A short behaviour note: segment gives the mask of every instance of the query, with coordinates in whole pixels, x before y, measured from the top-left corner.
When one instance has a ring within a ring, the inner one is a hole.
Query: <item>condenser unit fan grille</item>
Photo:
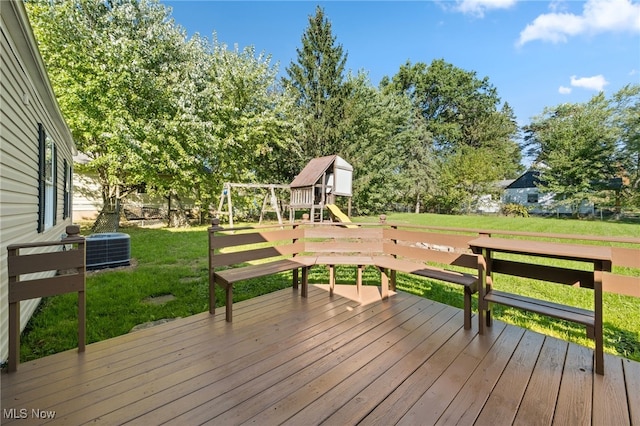
[[[130,264],[130,235],[123,233],[117,233],[100,233],[91,235],[86,238],[86,269],[91,270],[122,266],[126,266]]]

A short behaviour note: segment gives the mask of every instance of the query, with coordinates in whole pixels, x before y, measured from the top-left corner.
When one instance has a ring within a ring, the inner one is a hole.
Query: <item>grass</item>
[[[128,333],[136,325],[156,320],[190,316],[207,310],[208,290],[207,236],[206,227],[195,227],[187,229],[149,229],[132,227],[121,230],[131,235],[131,250],[135,265],[131,267],[91,273],[87,278],[87,339],[89,343]],[[387,221],[442,226],[539,232],[640,237],[640,228],[637,224],[576,220],[471,216],[453,216],[422,214],[390,214]],[[22,338],[21,356],[22,362],[77,347],[77,295],[70,294],[45,299],[30,322]],[[612,294],[604,294],[605,352],[640,361],[640,299]],[[585,337],[584,329],[573,324],[496,305],[493,313],[497,319],[593,348],[593,343]],[[588,308],[593,304],[592,292],[558,285],[524,281],[513,277],[496,276],[501,289]],[[463,301],[461,287],[399,273],[398,289],[462,308]],[[239,283],[234,288],[234,301],[244,300],[290,286],[290,275],[286,273]],[[327,283],[328,274],[325,268],[312,268],[309,279],[311,283]],[[353,282],[353,268],[337,268],[337,282]],[[379,273],[372,268],[366,268],[363,283],[373,285],[380,282]],[[148,298],[169,294],[175,296],[175,300],[159,305],[147,303]],[[358,222],[377,222],[377,218],[357,218]],[[218,304],[224,300],[221,291],[217,296]],[[640,276],[640,270],[632,270],[631,274]]]

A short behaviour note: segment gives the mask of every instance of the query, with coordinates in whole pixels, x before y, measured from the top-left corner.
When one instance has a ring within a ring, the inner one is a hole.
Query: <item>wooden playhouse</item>
[[[310,210],[310,221],[318,220],[323,221],[325,207],[329,208],[334,216],[341,213],[335,204],[336,196],[343,196],[348,197],[348,216],[351,216],[351,203],[353,167],[346,161],[337,155],[313,158],[303,169],[290,184],[290,219],[294,219],[296,209],[303,210]]]

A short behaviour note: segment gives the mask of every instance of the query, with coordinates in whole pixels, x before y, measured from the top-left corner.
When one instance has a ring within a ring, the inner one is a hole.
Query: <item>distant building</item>
[[[503,197],[503,204],[513,203],[522,205],[528,208],[530,213],[535,214],[554,214],[567,215],[572,214],[571,208],[564,206],[555,206],[554,201],[554,194],[550,193],[541,193],[538,188],[540,181],[540,172],[536,170],[529,170],[519,177],[512,183],[506,187]],[[608,181],[603,184],[594,182],[593,186],[601,186],[607,189],[618,190],[622,187],[622,179],[616,178]],[[590,202],[585,201],[580,205],[579,213],[585,215],[594,213],[595,205]]]
[[[504,190],[515,180],[511,179],[508,179],[506,180],[500,180],[493,183],[493,186],[495,190],[495,194],[485,194],[479,197],[474,204],[475,210],[478,213],[488,214],[486,213],[494,214],[499,213],[501,209]]]

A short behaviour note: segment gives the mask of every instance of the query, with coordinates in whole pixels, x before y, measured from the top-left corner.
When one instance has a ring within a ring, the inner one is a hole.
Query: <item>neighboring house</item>
[[[73,222],[90,221],[95,220],[102,207],[103,202],[102,199],[101,187],[98,182],[96,176],[87,173],[75,172],[73,178],[73,188],[74,188],[72,201],[73,209]],[[82,153],[78,153],[73,159],[75,164],[79,164],[83,165],[89,162],[89,157]]]
[[[512,179],[508,179],[506,180],[501,180],[493,182],[493,186],[495,190],[495,194],[485,194],[477,198],[474,204],[476,212],[484,214],[489,213],[495,214],[500,212],[502,204],[502,200],[505,188],[515,181]]]
[[[535,170],[529,170],[519,177],[512,183],[505,188],[503,199],[503,203],[507,204],[511,203],[523,205],[528,208],[530,213],[535,214],[555,214],[568,215],[572,213],[570,208],[565,206],[554,207],[554,194],[550,193],[542,194],[539,190],[537,186],[540,181],[540,172]],[[579,214],[592,214],[595,206],[591,203],[583,202],[580,208]]]
[[[73,188],[74,188],[72,201],[73,207],[73,222],[95,221],[103,207],[102,188],[95,173],[77,172],[73,176]],[[159,195],[150,195],[144,192],[134,192],[127,195],[121,202],[122,214],[130,220],[132,216],[151,216],[156,219],[159,216],[166,217],[167,205],[167,198]],[[90,161],[89,157],[82,153],[74,156],[74,163],[84,165]],[[192,199],[187,199],[186,204],[193,204]]]
[[[8,306],[7,245],[15,243],[60,240],[65,231],[66,226],[71,224],[72,210],[71,202],[72,158],[75,148],[71,133],[62,115],[54,94],[42,59],[22,0],[1,0],[0,5],[1,54],[0,79],[0,308],[0,362],[8,358]],[[21,302],[21,326],[25,325],[39,303],[39,299]]]

